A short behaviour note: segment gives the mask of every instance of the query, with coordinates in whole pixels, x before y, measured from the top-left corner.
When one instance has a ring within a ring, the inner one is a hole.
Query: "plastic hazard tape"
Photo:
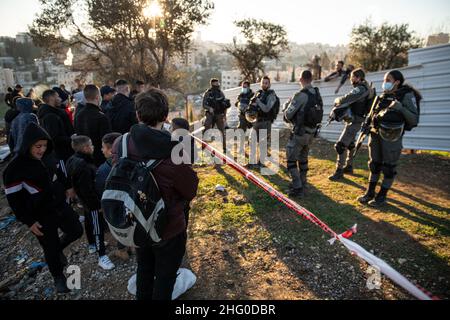
[[[349,240],[357,231],[356,225],[341,234],[337,234],[325,223],[305,208],[301,206],[296,202],[290,199],[263,180],[207,143],[195,136],[195,134],[200,132],[204,129],[202,127],[191,134],[192,138],[199,143],[206,149],[211,152],[211,155],[216,157],[245,177],[248,180],[263,190],[271,196],[305,219],[313,223],[332,236],[329,241],[331,245],[336,241],[340,241],[351,253],[355,254],[368,263],[378,269],[378,270],[407,291],[416,298],[423,300],[437,300],[437,297],[431,298],[431,294],[422,289],[420,289],[403,276],[384,261],[375,256],[353,241]]]

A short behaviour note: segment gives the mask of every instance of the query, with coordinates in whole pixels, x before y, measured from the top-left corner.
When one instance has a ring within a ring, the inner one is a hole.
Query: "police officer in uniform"
[[[293,96],[285,105],[283,109],[284,120],[294,125],[289,141],[286,148],[287,160],[287,167],[292,179],[292,183],[289,193],[289,197],[303,197],[305,188],[307,181],[308,161],[309,148],[312,143],[317,131],[317,124],[310,124],[305,117],[305,108],[307,107],[319,105],[323,111],[323,103],[318,88],[313,88],[311,84],[313,78],[311,71],[305,70],[301,74],[300,82],[302,89]]]
[[[336,99],[335,104],[336,106],[333,110],[335,120],[340,121],[344,120],[346,122],[345,127],[339,139],[335,145],[335,149],[337,153],[337,157],[336,172],[328,179],[335,181],[342,179],[345,173],[353,174],[353,150],[355,147],[355,141],[357,133],[359,132],[364,121],[369,108],[368,103],[371,88],[365,79],[365,72],[361,69],[356,69],[351,74],[351,81],[354,88],[346,95]]]
[[[279,102],[274,90],[270,89],[271,85],[271,81],[268,76],[264,76],[261,81],[261,89],[257,91],[251,100],[250,105],[246,113],[246,118],[253,126],[253,131],[251,135],[251,140],[256,138],[256,141],[251,141],[252,145],[255,143],[260,155],[256,164],[249,165],[250,168],[255,167],[253,168],[261,167],[264,163],[266,159],[261,159],[262,155],[267,154],[268,142],[270,139],[272,122],[274,121],[273,110],[277,101]],[[266,130],[267,134],[265,138],[261,135],[263,131],[261,130]]]
[[[220,84],[218,79],[214,78],[210,80],[211,87],[204,93],[203,103],[203,107],[206,113],[206,118],[204,126],[206,131],[212,128],[216,125],[217,129],[221,131],[223,139],[223,151],[226,152],[226,147],[225,128],[226,122],[225,117],[226,111],[231,105],[229,100],[225,98],[224,93],[220,89]]]
[[[251,128],[251,123],[248,122],[245,116],[245,113],[250,103],[250,101],[254,94],[250,87],[250,82],[248,81],[243,81],[241,91],[237,98],[235,105],[239,110],[240,111],[239,118],[239,124],[238,128],[243,130],[245,131],[250,128]]]
[[[387,193],[392,186],[396,173],[396,169],[403,146],[402,139],[405,132],[410,130],[418,125],[419,117],[419,105],[422,98],[419,92],[410,86],[405,84],[403,75],[399,70],[394,70],[387,73],[384,78],[383,89],[383,93],[378,104],[375,109],[372,117],[369,141],[369,167],[370,171],[369,186],[365,194],[357,199],[360,202],[375,207],[383,206],[386,202]],[[375,197],[375,188],[382,172],[384,176],[379,193]]]

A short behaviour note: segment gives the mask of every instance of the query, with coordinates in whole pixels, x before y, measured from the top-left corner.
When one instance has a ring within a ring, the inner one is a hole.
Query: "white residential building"
[[[74,71],[70,71],[63,67],[62,66],[57,74],[57,83],[58,85],[63,84],[65,84],[66,88],[66,89],[70,90],[75,87],[75,79],[83,79],[85,84],[89,84],[93,83],[93,72],[85,73]]]
[[[8,87],[14,87],[14,73],[12,69],[2,68],[0,66],[0,93],[6,93]]]
[[[23,43],[21,44],[32,42],[32,38],[31,37],[28,33],[22,32],[20,33],[18,33],[15,38],[17,43]]]
[[[221,85],[223,90],[231,89],[234,88],[239,87],[240,84],[243,79],[241,72],[238,70],[233,70],[229,71],[222,71],[222,76]]]

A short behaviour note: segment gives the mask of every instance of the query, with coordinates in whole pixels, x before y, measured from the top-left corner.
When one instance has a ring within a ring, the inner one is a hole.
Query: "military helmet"
[[[255,105],[250,105],[245,112],[245,116],[246,120],[250,123],[254,123],[257,121],[258,111],[258,107]]]
[[[350,107],[348,106],[342,107],[336,106],[332,109],[330,117],[336,121],[339,122],[343,121],[347,122],[351,122],[354,120],[352,112]]]

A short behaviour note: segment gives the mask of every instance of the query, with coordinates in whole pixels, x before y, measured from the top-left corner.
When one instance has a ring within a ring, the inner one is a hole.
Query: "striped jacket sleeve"
[[[6,173],[4,178],[5,192],[8,202],[10,206],[18,220],[31,227],[36,221],[33,217],[30,198],[29,199],[30,195],[39,193],[41,190],[30,182],[26,181],[22,179],[13,179]]]

